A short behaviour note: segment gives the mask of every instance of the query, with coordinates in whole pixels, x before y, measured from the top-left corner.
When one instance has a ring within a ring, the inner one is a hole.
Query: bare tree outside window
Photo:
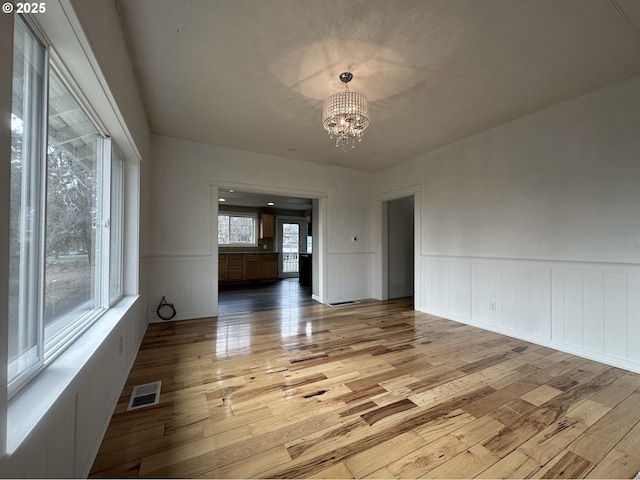
[[[124,159],[115,154],[111,140],[99,130],[84,104],[74,93],[79,91],[70,78],[64,77],[53,63],[48,64],[45,44],[21,17],[15,15],[11,126],[9,248],[8,349],[8,391],[11,396],[28,382],[43,366],[83,333],[86,328],[123,295],[123,251]]]
[[[240,215],[222,214],[218,216],[218,243],[221,245],[257,245],[256,235],[257,227],[257,220],[256,216],[248,215]]]

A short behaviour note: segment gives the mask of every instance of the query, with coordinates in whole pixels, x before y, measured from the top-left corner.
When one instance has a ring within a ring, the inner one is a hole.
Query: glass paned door
[[[300,225],[297,223],[292,223],[282,222],[282,250],[282,272],[284,276],[297,276],[299,269],[300,237]]]

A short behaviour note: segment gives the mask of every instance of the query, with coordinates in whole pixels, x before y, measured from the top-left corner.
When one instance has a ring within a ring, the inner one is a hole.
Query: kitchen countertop
[[[219,254],[278,254],[281,252],[261,251],[257,250],[255,251],[228,251],[230,252],[224,251],[219,251]]]

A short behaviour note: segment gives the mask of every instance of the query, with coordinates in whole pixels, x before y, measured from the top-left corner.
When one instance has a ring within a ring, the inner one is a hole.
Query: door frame
[[[282,246],[282,226],[286,223],[292,224],[294,223],[300,226],[298,250],[298,253],[306,253],[306,240],[309,222],[301,217],[285,216],[276,215],[275,224],[276,222],[275,243],[274,248],[280,253],[278,263],[278,278],[294,278],[299,276],[299,273],[283,273],[283,265],[284,264]],[[304,235],[301,233],[304,231]]]
[[[211,188],[211,243],[210,248],[212,259],[212,267],[210,271],[213,279],[212,284],[212,306],[213,316],[218,316],[218,267],[217,218],[219,210],[219,204],[218,200],[220,190],[234,189],[240,191],[306,198],[313,199],[313,235],[314,243],[312,293],[312,298],[320,303],[324,303],[328,289],[327,284],[326,268],[327,258],[326,245],[327,203],[328,193],[324,191],[300,190],[281,187],[250,184],[221,180],[211,180],[210,184]]]
[[[375,215],[378,233],[378,246],[377,258],[373,263],[374,270],[372,289],[373,298],[380,300],[389,300],[388,277],[388,263],[389,259],[388,244],[388,202],[402,198],[413,196],[414,200],[414,309],[419,310],[421,303],[420,299],[421,285],[420,265],[421,257],[421,202],[422,186],[418,184],[378,194]]]

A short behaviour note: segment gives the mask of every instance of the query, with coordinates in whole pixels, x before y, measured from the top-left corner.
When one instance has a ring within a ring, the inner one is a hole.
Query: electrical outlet
[[[124,349],[124,340],[122,336],[119,339],[119,355],[121,355],[123,353]]]
[[[495,311],[497,310],[497,306],[495,301],[491,301],[490,304],[490,310]]]

